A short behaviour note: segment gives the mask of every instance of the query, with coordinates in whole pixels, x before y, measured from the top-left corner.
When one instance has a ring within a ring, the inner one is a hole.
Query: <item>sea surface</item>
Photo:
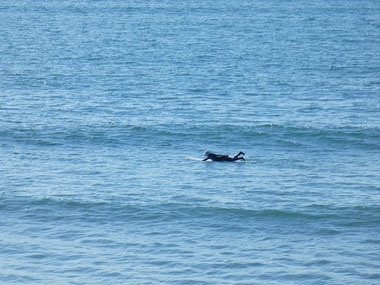
[[[196,0],[192,1],[80,0],[1,0],[0,8],[0,284],[356,284],[380,284],[380,0],[293,0]],[[203,158],[204,150],[231,155],[244,151],[246,162],[227,163],[194,161],[187,158]]]

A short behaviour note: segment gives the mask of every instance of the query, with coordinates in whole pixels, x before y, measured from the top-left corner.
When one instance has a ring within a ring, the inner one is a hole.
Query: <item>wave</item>
[[[324,221],[329,221],[338,222],[342,225],[350,226],[353,225],[362,225],[377,224],[380,217],[380,207],[376,205],[363,207],[359,206],[351,207],[335,207],[329,206],[305,208],[300,208],[292,210],[275,208],[254,209],[210,206],[205,206],[179,205],[175,204],[171,206],[175,209],[175,208],[179,207],[179,212],[184,213],[192,217],[205,218],[209,217],[216,218],[227,221],[236,220],[251,221],[249,220],[274,221],[280,222],[287,221],[307,221],[311,222]]]
[[[333,224],[339,227],[349,228],[374,226],[378,227],[378,222],[380,218],[380,206],[376,205],[368,206],[338,207],[326,205],[313,205],[292,210],[276,208],[260,208],[256,209],[229,207],[225,205],[211,206],[206,203],[195,203],[197,204],[167,202],[163,203],[128,203],[116,199],[111,201],[81,200],[69,198],[35,197],[9,197],[3,197],[0,206],[0,212],[5,216],[12,214],[21,215],[23,219],[36,219],[43,222],[69,219],[73,222],[78,221],[84,221],[98,223],[124,221],[122,222],[156,223],[179,222],[222,221],[231,224],[240,224],[245,225],[251,222],[264,222],[269,224],[290,223],[306,223]]]
[[[139,124],[119,124],[112,122],[105,122],[97,124],[91,124],[59,126],[53,125],[20,127],[16,126],[0,129],[0,135],[3,141],[48,146],[60,146],[66,144],[76,145],[87,144],[96,144],[112,146],[117,146],[126,144],[139,145],[169,145],[187,142],[210,144],[222,141],[228,141],[233,143],[242,142],[271,145],[298,147],[324,147],[333,148],[377,150],[380,148],[380,130],[376,128],[345,127],[337,128],[322,128],[266,124],[253,125],[235,124],[219,124],[215,123],[203,124]]]

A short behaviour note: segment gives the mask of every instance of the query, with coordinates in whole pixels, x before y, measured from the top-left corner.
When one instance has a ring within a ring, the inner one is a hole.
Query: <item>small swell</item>
[[[331,147],[343,149],[354,148],[373,150],[380,148],[380,131],[376,128],[346,128],[324,129],[308,127],[301,127],[271,124],[251,125],[218,124],[214,123],[206,124],[160,124],[152,125],[120,124],[104,122],[95,125],[85,125],[45,126],[15,127],[1,130],[0,135],[5,142],[13,142],[50,147],[65,145],[81,145],[88,144],[97,145],[118,146],[127,144],[138,145],[150,145],[154,144],[163,145],[169,145],[181,142],[191,142],[208,144],[214,142],[220,142],[221,138],[231,141],[240,141],[282,145],[292,147],[308,146]]]

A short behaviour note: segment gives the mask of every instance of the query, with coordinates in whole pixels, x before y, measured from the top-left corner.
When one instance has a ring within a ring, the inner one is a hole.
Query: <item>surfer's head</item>
[[[204,154],[206,156],[207,156],[211,153],[209,151],[205,151]]]

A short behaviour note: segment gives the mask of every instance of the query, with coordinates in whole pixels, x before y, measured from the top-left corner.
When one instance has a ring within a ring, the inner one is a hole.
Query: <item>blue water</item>
[[[0,4],[0,216],[0,284],[179,284],[380,284],[380,2],[376,0],[258,1],[239,0],[144,1],[2,0]],[[247,161],[236,163],[201,162],[186,159],[190,157],[201,158],[205,150],[232,155],[244,150]]]

